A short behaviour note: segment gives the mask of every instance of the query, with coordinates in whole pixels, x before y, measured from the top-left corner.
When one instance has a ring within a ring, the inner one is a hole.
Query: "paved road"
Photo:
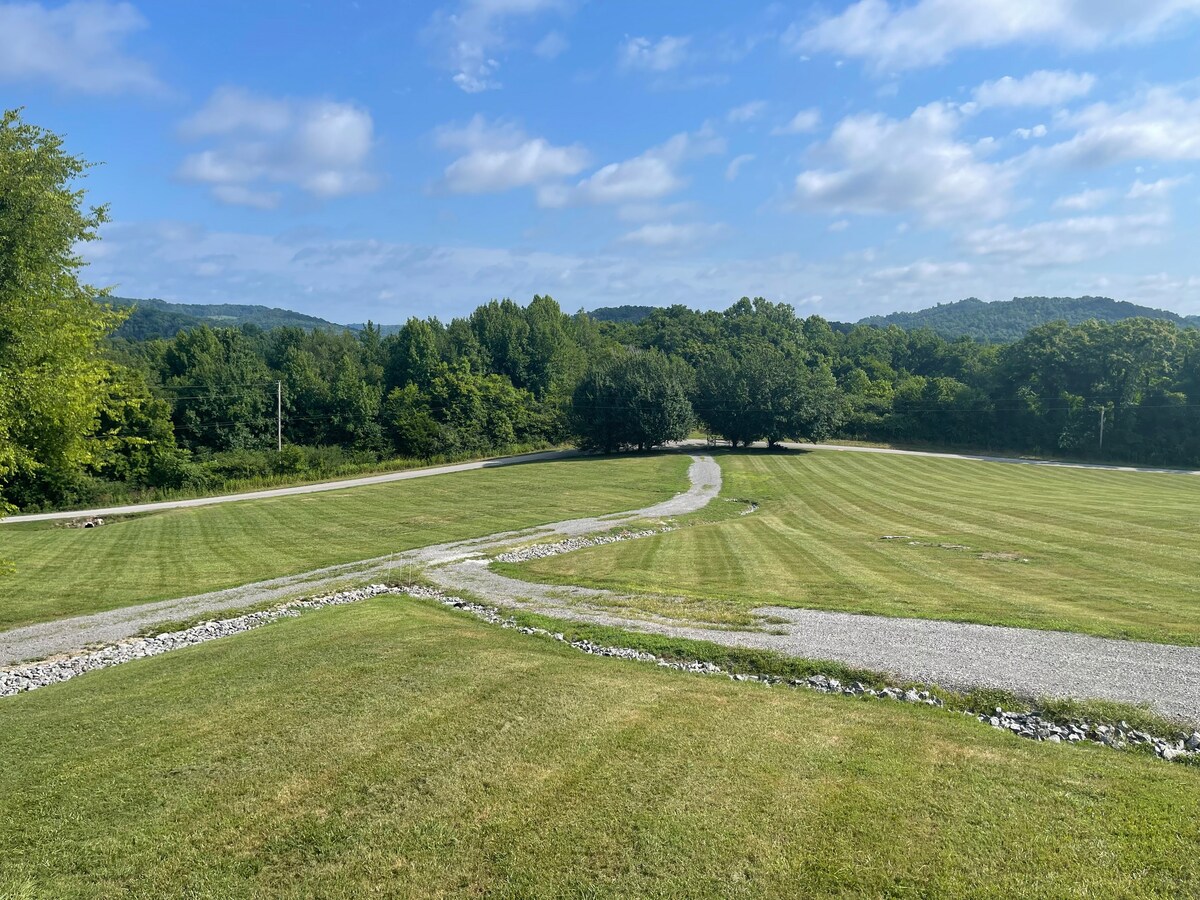
[[[84,510],[17,515],[0,519],[0,524],[86,518],[86,517],[124,515],[276,497],[324,492],[488,468],[564,459],[579,455],[579,451],[571,450],[539,452],[450,465],[416,469],[370,476],[258,491],[174,501],[166,501]]]

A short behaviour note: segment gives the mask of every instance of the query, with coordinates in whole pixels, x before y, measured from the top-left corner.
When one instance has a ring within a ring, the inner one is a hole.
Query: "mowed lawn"
[[[650,539],[600,547],[507,568],[521,577],[683,597],[692,602],[648,602],[654,611],[746,624],[754,606],[777,605],[1077,631],[1106,636],[1193,645],[1200,644],[1200,478],[1182,475],[1127,473],[828,451],[776,454],[753,451],[721,455],[725,498],[745,498],[761,504],[754,514],[708,522]]]
[[[0,578],[0,629],[156,600],[179,597],[397,552],[415,547],[536,525],[578,516],[618,512],[655,503],[687,488],[688,457],[670,453],[636,457],[566,460],[464,472],[339,491],[174,510],[119,520],[98,529],[71,529],[49,523],[0,525],[0,558],[16,563],[16,575]]]
[[[391,597],[334,609],[0,701],[0,896],[64,898],[110,896],[331,897],[354,896],[990,896],[994,897],[1193,896],[1200,892],[1200,770],[1106,749],[1025,742],[950,712],[883,702],[866,702],[664,671],[651,666],[587,657],[559,644],[498,629],[453,611]]]

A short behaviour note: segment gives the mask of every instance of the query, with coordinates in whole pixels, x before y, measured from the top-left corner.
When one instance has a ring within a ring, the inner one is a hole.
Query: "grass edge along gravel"
[[[506,468],[487,468],[417,479],[302,495],[161,511],[93,529],[67,529],[43,522],[0,525],[3,559],[13,558],[18,571],[0,580],[0,631],[144,604],[233,589],[334,567],[352,566],[427,546],[537,528],[579,515],[580,510],[596,514],[619,513],[666,500],[687,486],[688,458],[682,454],[660,453],[607,459],[577,457]],[[464,498],[473,515],[463,515]]]
[[[405,596],[409,601],[445,606],[503,628],[517,628],[530,637],[555,640],[592,655],[615,656],[626,661],[652,662],[672,669],[817,690],[863,701],[885,698],[934,706],[1039,740],[1044,738],[1012,726],[1014,715],[1021,725],[1029,717],[1056,727],[1076,726],[1085,741],[1124,751],[1144,753],[1188,765],[1200,766],[1200,753],[1179,753],[1189,736],[1190,724],[1174,721],[1137,706],[1107,701],[1023,698],[1006,691],[983,689],[959,692],[911,681],[895,683],[884,675],[831,661],[789,657],[771,651],[729,647],[710,642],[642,633],[609,626],[565,621],[539,614],[501,609],[463,597],[450,596],[423,581],[404,583],[389,582],[287,601],[222,619],[207,619],[183,629],[158,631],[154,636],[129,639],[85,654],[47,660],[43,665],[58,667],[53,681],[13,689],[13,675],[37,670],[39,663],[17,665],[0,671],[0,700],[119,664],[262,628],[331,605],[342,605],[389,594]],[[105,660],[81,669],[62,664],[84,658]],[[221,628],[234,623],[238,631]],[[147,652],[144,647],[164,643]],[[853,684],[854,692],[840,689]]]
[[[1175,720],[1158,714],[1145,707],[1113,701],[1021,696],[1006,690],[987,688],[958,691],[914,681],[897,681],[877,672],[848,666],[837,661],[787,656],[770,650],[732,647],[713,642],[634,631],[611,626],[558,619],[540,614],[517,610],[507,612],[518,625],[563,635],[567,642],[584,641],[642,651],[670,661],[711,663],[732,674],[754,675],[801,681],[817,675],[847,683],[857,682],[877,690],[887,687],[925,691],[942,702],[944,708],[954,712],[980,714],[997,710],[1035,714],[1056,722],[1067,723],[1083,721],[1110,723],[1126,722],[1131,728],[1161,736],[1176,735],[1194,728],[1194,724]]]
[[[1200,617],[1190,539],[1192,514],[1179,508],[1200,482],[1179,482],[1174,475],[1034,468],[1018,472],[1001,464],[916,457],[870,457],[826,451],[764,450],[714,452],[725,474],[720,502],[677,520],[674,535],[658,538],[654,548],[593,550],[560,559],[495,564],[499,575],[547,585],[580,586],[643,598],[645,612],[678,619],[682,608],[693,623],[743,627],[763,624],[753,610],[773,606],[885,617],[999,626],[1177,646],[1200,646]],[[1045,497],[1034,511],[1010,508],[1007,500],[976,508],[973,502],[995,484],[1017,488],[1022,499],[1052,489],[1058,499],[1069,489],[1079,498],[1061,510]],[[728,514],[739,497],[759,505],[746,518]],[[1153,513],[1166,495],[1174,499],[1173,519]],[[947,478],[955,492],[945,496],[924,479]],[[1122,505],[1091,509],[1112,488]],[[1130,514],[1129,535],[1118,527],[1123,512]],[[1050,520],[1042,531],[1031,523],[1044,513]],[[729,568],[706,569],[707,562],[728,560]]]

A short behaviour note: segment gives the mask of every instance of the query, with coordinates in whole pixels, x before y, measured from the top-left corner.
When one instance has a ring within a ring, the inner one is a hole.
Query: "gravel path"
[[[1165,715],[1200,723],[1200,648],[1110,640],[1068,633],[770,607],[755,612],[775,619],[768,632],[699,627],[664,618],[630,618],[619,613],[625,603],[636,607],[637,599],[597,589],[532,584],[503,576],[488,568],[489,559],[519,544],[556,541],[611,530],[642,520],[662,519],[699,510],[719,494],[722,473],[713,458],[693,456],[689,490],[655,506],[622,514],[575,519],[534,528],[432,546],[231,589],[0,632],[0,667],[29,659],[43,659],[91,645],[114,643],[155,625],[224,610],[325,591],[348,579],[384,579],[407,567],[419,567],[444,590],[474,595],[486,603],[535,611],[562,618],[846,663],[891,675],[956,688],[992,686],[1028,695],[1105,699],[1147,704]]]
[[[578,450],[541,452],[350,479],[220,496],[84,510],[18,515],[0,519],[0,524],[84,518],[95,516],[126,515],[255,499],[321,492],[481,469],[568,458],[580,455]],[[916,456],[1025,465],[1128,472],[1200,475],[1200,470],[1189,470],[1064,462],[1034,459],[831,444],[805,444],[782,442],[779,446],[795,449]],[[692,449],[709,446],[705,440],[689,439],[672,446],[682,449]]]
[[[0,666],[49,657],[98,644],[110,644],[135,635],[158,624],[185,620],[210,613],[325,592],[352,578],[356,580],[382,580],[407,568],[433,566],[500,551],[515,544],[579,536],[612,529],[643,519],[658,519],[684,514],[701,509],[720,493],[721,469],[711,457],[694,457],[688,473],[690,488],[664,502],[643,509],[599,517],[578,518],[535,528],[434,545],[348,564],[327,567],[292,576],[281,577],[229,589],[54,621],[0,632]]]
[[[465,560],[432,569],[427,574],[446,592],[465,592],[486,602],[572,620],[755,649],[766,649],[797,657],[832,660],[907,680],[960,689],[982,686],[1006,689],[1027,696],[1110,700],[1148,705],[1165,715],[1200,724],[1200,648],[1105,639],[1072,633],[773,607],[756,608],[755,614],[773,619],[768,632],[699,627],[659,617],[633,619],[621,614],[622,606],[637,606],[636,598],[598,589],[534,584],[497,574],[479,560]]]

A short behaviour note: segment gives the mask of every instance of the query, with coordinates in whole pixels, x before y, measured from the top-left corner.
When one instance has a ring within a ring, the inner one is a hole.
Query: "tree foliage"
[[[120,324],[121,315],[94,300],[98,290],[81,282],[79,244],[94,240],[107,215],[104,207],[85,207],[85,193],[75,185],[89,167],[85,161],[66,152],[59,136],[23,121],[19,111],[11,110],[0,116],[0,491],[23,501],[61,485],[100,456],[101,446],[95,439],[111,366],[102,353],[102,338]]]
[[[693,426],[694,416],[688,396],[690,373],[686,365],[677,358],[671,358],[655,350],[636,353],[618,353],[596,362],[585,375],[574,392],[572,400],[572,428],[581,447],[609,452],[630,448],[642,450],[685,438]]]

